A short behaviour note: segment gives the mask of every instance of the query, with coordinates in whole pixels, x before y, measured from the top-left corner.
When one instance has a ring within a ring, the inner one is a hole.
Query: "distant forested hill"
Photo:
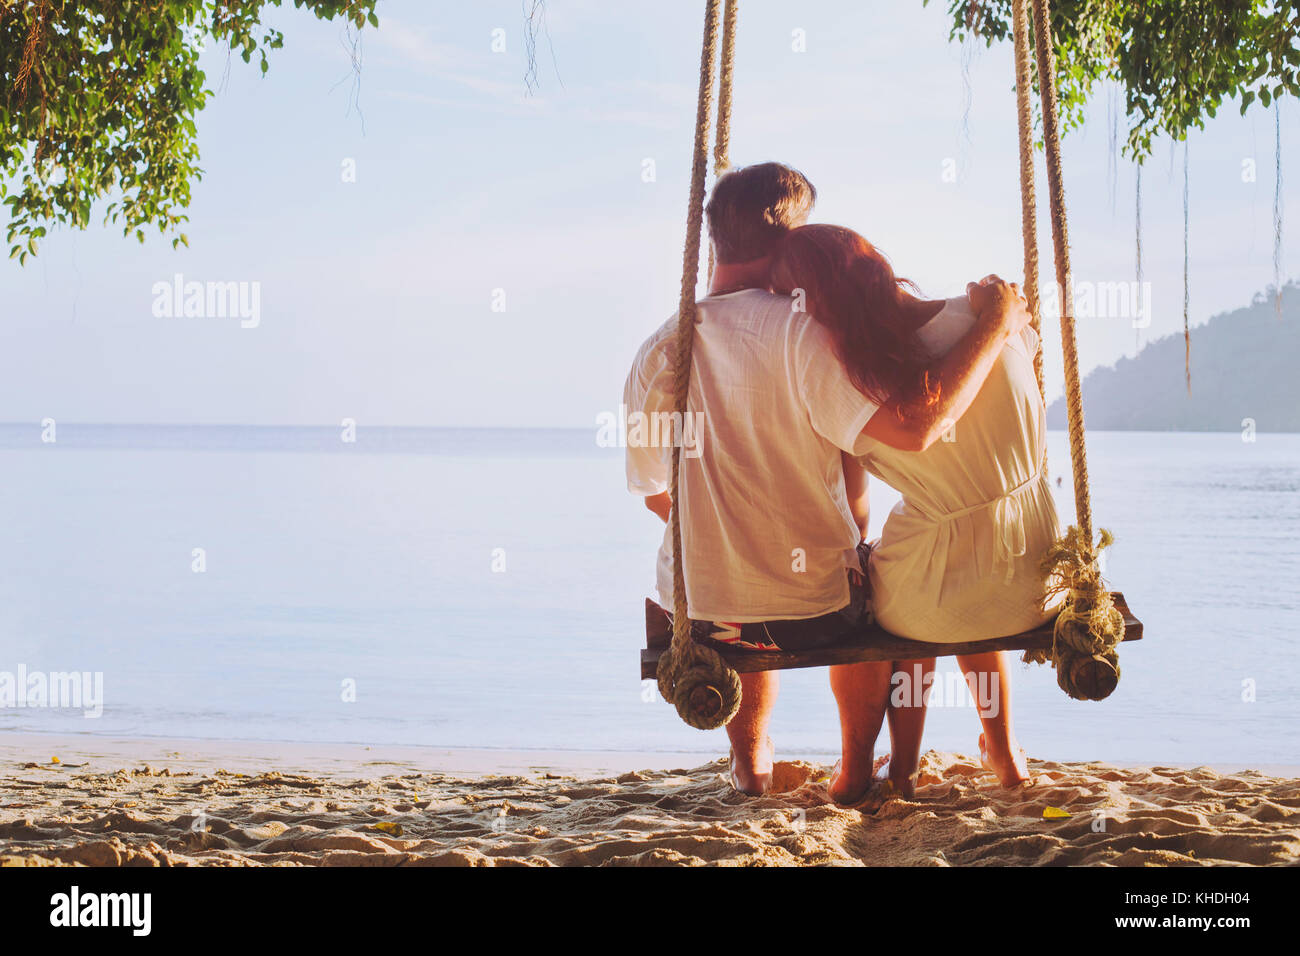
[[[1253,419],[1258,432],[1300,432],[1300,285],[1292,283],[1285,287],[1281,320],[1271,296],[1257,296],[1252,306],[1214,317],[1208,323],[1192,330],[1191,354],[1192,392],[1188,396],[1184,374],[1184,345],[1181,333],[1152,341],[1133,358],[1122,358],[1115,366],[1094,369],[1083,382],[1085,422],[1088,429],[1131,430],[1241,431],[1243,419]],[[1053,403],[1048,410],[1049,427],[1064,429],[1067,423],[1063,398]]]

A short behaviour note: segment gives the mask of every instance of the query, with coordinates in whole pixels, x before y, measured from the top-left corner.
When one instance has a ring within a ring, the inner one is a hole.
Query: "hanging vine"
[[[1141,189],[1143,165],[1139,160],[1135,165],[1135,275],[1139,297],[1143,292],[1142,223],[1142,194]],[[1135,345],[1140,343],[1141,335],[1141,329],[1139,325],[1135,330]]]
[[[1275,184],[1273,218],[1274,236],[1273,261],[1275,300],[1275,308],[1280,321],[1282,314],[1283,280],[1283,186],[1280,112],[1279,103],[1275,100],[1273,106],[1275,125]]]
[[[1184,282],[1183,312],[1185,347],[1185,373],[1187,392],[1191,395],[1190,348],[1190,257],[1189,246],[1190,224],[1189,183],[1189,144],[1184,142],[1183,180],[1184,252],[1183,274]]]
[[[1116,90],[1113,86],[1108,90],[1107,103],[1108,150],[1108,183],[1110,194],[1112,214],[1115,212],[1117,197],[1119,147],[1118,142],[1119,114],[1116,101]]]

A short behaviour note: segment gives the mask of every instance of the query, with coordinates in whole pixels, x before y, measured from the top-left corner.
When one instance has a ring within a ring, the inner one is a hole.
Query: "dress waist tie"
[[[1013,580],[1015,568],[1014,559],[1024,555],[1027,547],[1023,508],[1020,499],[1024,492],[1038,482],[1047,480],[1047,466],[1045,461],[1039,470],[1016,486],[1000,496],[957,511],[932,516],[937,523],[947,523],[990,507],[994,509],[995,536],[994,545],[994,569],[1000,564],[1006,564],[1005,582],[1009,584]]]

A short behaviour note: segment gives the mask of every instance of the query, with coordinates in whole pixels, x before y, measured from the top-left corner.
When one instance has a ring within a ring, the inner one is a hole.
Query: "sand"
[[[778,764],[778,792],[755,800],[730,790],[722,760],[676,770],[625,770],[628,761],[662,756],[521,754],[164,741],[113,741],[30,735],[0,739],[0,865],[181,866],[311,865],[338,866],[791,865],[1196,865],[1300,863],[1300,779],[1250,771],[1158,767],[1140,768],[1030,760],[1039,785],[1024,791],[1004,791],[968,755],[927,753],[916,799],[891,799],[868,811],[839,809],[827,801],[824,764],[796,759]]]

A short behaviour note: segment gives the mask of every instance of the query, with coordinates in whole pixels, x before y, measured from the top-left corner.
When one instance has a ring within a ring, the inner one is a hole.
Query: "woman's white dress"
[[[886,519],[880,541],[873,547],[870,564],[874,611],[880,625],[898,635],[927,642],[948,643],[994,638],[1030,629],[1053,617],[1056,609],[1042,610],[1044,589],[1038,563],[1059,533],[1057,512],[1047,477],[1045,408],[1036,383],[1033,360],[1040,343],[1032,328],[1010,339],[970,408],[948,435],[923,452],[906,452],[872,441],[858,460],[868,471],[904,496]],[[918,333],[931,353],[941,356],[968,332],[975,320],[966,296],[951,299]]]

